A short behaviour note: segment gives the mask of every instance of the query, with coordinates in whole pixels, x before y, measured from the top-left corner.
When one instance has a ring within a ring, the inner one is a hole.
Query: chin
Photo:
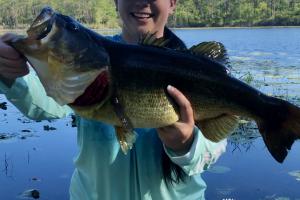
[[[137,27],[137,33],[140,35],[144,35],[148,33],[152,33],[155,32],[153,29],[146,26],[141,26]]]

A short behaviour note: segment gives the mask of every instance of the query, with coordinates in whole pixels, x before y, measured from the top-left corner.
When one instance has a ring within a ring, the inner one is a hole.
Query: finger
[[[4,58],[0,56],[0,66],[4,65],[9,66],[11,66],[11,68],[25,68],[26,66],[26,61],[22,58],[19,57],[18,59],[12,59]]]
[[[5,79],[8,80],[14,80],[20,77],[22,77],[16,74],[6,74],[4,75],[0,75],[0,78],[3,82],[2,78],[4,78],[5,81]]]
[[[2,74],[9,73],[16,73],[25,74],[23,73],[27,74],[29,71],[30,70],[26,67],[22,68],[24,67],[13,67],[5,65],[1,65],[0,69],[0,73]]]
[[[157,128],[157,132],[160,139],[165,142],[174,138],[175,137],[177,137],[177,134],[174,134],[178,132],[177,128],[173,127],[160,127],[162,128]]]
[[[4,34],[0,39],[0,57],[6,58],[9,59],[17,59],[21,57],[20,55],[15,49],[8,45],[6,43],[10,41],[14,38],[16,37],[16,35],[10,34]]]
[[[10,59],[19,59],[21,56],[15,49],[8,45],[4,43],[1,43],[1,40],[0,42],[0,57]]]
[[[162,127],[158,128],[157,129],[163,132],[167,132],[168,133],[172,131],[177,129],[176,125],[176,121],[174,124]]]
[[[7,33],[2,36],[0,38],[3,42],[7,42],[11,41],[17,37],[20,37],[16,34],[12,33]]]
[[[191,105],[189,101],[179,90],[174,87],[169,85],[167,88],[167,89],[169,93],[173,98],[180,108],[180,117],[181,121],[188,123],[194,123],[193,112]]]
[[[29,69],[25,63],[23,67],[23,63],[21,63],[15,67],[13,66],[9,66],[5,64],[1,63],[0,64],[0,75],[7,78],[9,77],[13,77],[14,78],[23,76],[28,74],[29,73]]]
[[[24,72],[26,71],[17,72],[5,71],[7,72],[0,73],[0,77],[3,77],[7,79],[13,79],[27,75],[29,73]]]

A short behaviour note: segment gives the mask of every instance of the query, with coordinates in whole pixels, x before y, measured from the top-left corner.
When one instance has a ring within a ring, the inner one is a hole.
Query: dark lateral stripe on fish
[[[228,60],[226,50],[221,43],[209,42],[196,45],[190,49],[174,50],[167,47],[156,47],[166,45],[153,39],[147,40],[154,42],[154,46],[126,44],[110,40],[83,26],[71,18],[57,13],[50,8],[45,8],[27,32],[27,37],[20,36],[11,41],[11,45],[23,55],[33,66],[49,94],[62,105],[67,104],[80,94],[70,91],[63,95],[60,87],[47,88],[47,84],[53,84],[57,81],[67,82],[71,90],[81,86],[87,89],[70,106],[83,117],[102,121],[114,125],[119,125],[125,118],[125,122],[131,121],[134,128],[150,127],[154,128],[167,126],[178,120],[177,108],[166,95],[165,89],[168,84],[174,85],[189,98],[195,114],[195,120],[205,137],[214,141],[218,141],[228,136],[236,123],[235,115],[255,120],[266,145],[274,158],[279,162],[283,162],[294,141],[300,139],[300,108],[286,101],[265,95],[256,89],[227,74]],[[68,82],[70,77],[64,76],[70,73],[88,72],[88,75],[80,76],[78,84]],[[118,103],[113,105],[104,101],[112,97],[117,90]],[[110,70],[100,75],[92,73],[99,70]],[[66,72],[59,77],[60,67],[66,68]],[[114,88],[111,88],[110,80],[114,80]],[[82,78],[94,77],[87,82]],[[48,78],[53,76],[58,78]]]
[[[86,89],[84,93],[80,96],[72,103],[69,105],[78,106],[88,106],[93,105],[100,102],[107,96],[109,89],[109,83],[108,76],[108,72],[105,71],[100,74],[90,86]]]

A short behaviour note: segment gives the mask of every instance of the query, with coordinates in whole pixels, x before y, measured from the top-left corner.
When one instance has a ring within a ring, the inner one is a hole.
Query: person
[[[167,91],[179,106],[180,114],[180,120],[172,125],[156,129],[136,129],[138,136],[133,148],[124,156],[115,135],[115,130],[113,126],[77,116],[77,136],[79,152],[75,160],[75,168],[70,185],[70,199],[75,200],[104,199],[112,200],[117,199],[127,200],[150,199],[181,199],[204,199],[204,193],[206,186],[200,174],[212,164],[225,151],[226,140],[214,143],[204,138],[199,128],[194,124],[193,111],[188,99],[178,90],[172,86],[168,86]],[[23,113],[30,118],[40,120],[62,118],[73,112],[68,106],[60,106],[51,98],[47,96],[38,78],[26,64],[25,59],[6,43],[16,37],[12,34],[4,34],[0,40],[0,92]],[[170,30],[166,26],[168,18],[174,11],[176,6],[176,0],[115,0],[116,9],[122,21],[122,30],[120,34],[111,37],[111,39],[124,43],[137,44],[141,35],[145,35],[149,32],[154,33],[157,38],[164,37],[169,39],[168,48],[186,48],[183,42]]]

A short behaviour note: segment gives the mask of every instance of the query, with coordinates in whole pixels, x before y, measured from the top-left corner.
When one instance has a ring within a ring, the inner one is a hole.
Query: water
[[[271,95],[279,96],[283,98],[288,99],[299,105],[300,89],[300,28],[269,28],[267,29],[219,29],[197,30],[178,30],[177,34],[190,46],[201,41],[219,41],[223,43],[227,49],[230,57],[233,74],[237,77],[241,77],[249,73],[254,79],[251,84],[263,91]],[[229,139],[229,144],[226,152],[215,165],[228,167],[230,171],[219,173],[207,172],[202,175],[208,186],[206,193],[207,199],[294,199],[300,199],[300,182],[296,172],[293,177],[290,172],[300,170],[300,141],[296,142],[283,164],[277,163],[269,154],[260,136],[255,140],[230,143],[234,140]],[[255,129],[253,133],[258,133]]]
[[[29,120],[23,116],[13,107],[9,103],[7,112],[0,109],[0,135],[4,136],[9,135],[13,137],[0,140],[0,200],[8,200],[19,199],[18,196],[27,189],[39,189],[42,199],[68,199],[68,190],[71,176],[74,168],[72,159],[75,155],[76,149],[76,134],[75,129],[71,127],[71,119],[52,121],[37,122]],[[6,100],[0,96],[0,103]],[[49,126],[49,131],[46,130]],[[54,128],[57,130],[52,130]]]
[[[49,122],[36,122],[28,120],[17,111],[12,105],[8,104],[8,111],[0,110],[0,135],[8,135],[12,138],[0,139],[0,198],[5,200],[16,199],[19,194],[26,190],[34,188],[39,190],[43,199],[67,199],[70,180],[73,169],[72,159],[76,154],[76,129],[71,127],[71,118]],[[299,105],[300,91],[300,28],[270,28],[266,29],[215,29],[193,30],[176,30],[177,34],[190,46],[199,42],[212,40],[222,42],[226,47],[231,60],[232,72],[236,77],[245,77],[250,76],[255,79],[250,84],[269,94],[288,99]],[[300,159],[298,153],[300,149],[300,143],[296,142],[284,163],[279,165],[269,154],[261,138],[246,140],[237,140],[230,138],[227,151],[216,164],[216,168],[202,174],[208,186],[206,194],[208,200],[213,199],[300,199],[300,182],[297,178],[297,170],[300,170]],[[45,131],[44,126],[56,127],[56,130]],[[7,100],[0,95],[0,103]],[[250,129],[256,137],[256,130]]]

